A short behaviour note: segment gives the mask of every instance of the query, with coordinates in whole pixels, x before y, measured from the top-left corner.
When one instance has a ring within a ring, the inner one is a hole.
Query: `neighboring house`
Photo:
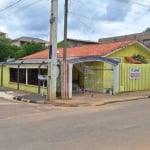
[[[67,46],[69,47],[73,47],[85,45],[92,44],[98,44],[98,42],[88,40],[84,40],[74,39],[68,38],[67,41]],[[64,41],[65,40],[59,42],[59,43]]]
[[[7,37],[7,33],[1,32],[0,30],[0,37],[2,37],[6,38]]]
[[[100,38],[99,41],[98,39],[99,43],[107,43],[120,41],[129,40],[136,40],[140,42],[149,48],[150,48],[150,32],[141,32],[143,33],[139,33],[126,35],[117,36],[105,38]]]
[[[45,46],[49,43],[48,42],[39,38],[27,37],[19,37],[21,38],[17,38],[13,40],[12,39],[12,43],[17,46],[21,46],[26,43],[32,41],[39,43],[44,46]]]
[[[72,98],[72,92],[77,91],[103,92],[117,93],[126,91],[145,90],[150,90],[150,81],[148,80],[150,71],[150,50],[138,41],[130,40],[126,41],[123,41],[106,43],[102,44],[93,44],[67,48],[67,56],[68,68],[65,73],[67,77],[68,81],[68,88],[69,98]],[[15,62],[10,62],[5,64],[1,64],[0,72],[0,81],[1,86],[27,91],[29,92],[40,93],[40,89],[42,84],[38,79],[39,74],[43,75],[47,75],[47,68],[48,62],[49,50],[47,49],[25,57],[20,60],[16,60]],[[58,50],[58,69],[59,71],[63,60],[63,47]],[[57,80],[57,92],[61,92],[60,88],[61,86],[61,74],[58,70]]]

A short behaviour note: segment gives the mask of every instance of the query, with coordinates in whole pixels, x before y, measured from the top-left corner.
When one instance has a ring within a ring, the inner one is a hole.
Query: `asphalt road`
[[[64,108],[54,107],[50,105],[46,105],[28,104],[9,101],[2,99],[0,101],[0,150],[142,150],[149,150],[150,148],[150,99],[145,100],[119,103],[107,105],[102,107],[98,107],[68,108]]]

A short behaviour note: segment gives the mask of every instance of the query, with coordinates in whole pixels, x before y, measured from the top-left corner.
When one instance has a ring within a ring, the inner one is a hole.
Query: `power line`
[[[29,4],[22,7],[21,6],[21,10],[23,8],[27,8],[32,6],[45,0],[35,0],[35,1]]]
[[[77,13],[84,9],[81,8],[85,5],[85,4],[82,4],[76,1],[78,4],[77,10],[80,6],[80,8],[81,10],[73,12],[73,11],[71,12],[79,16],[80,18],[81,16],[85,19],[90,19],[90,21],[93,17],[92,15],[91,17],[91,13],[86,14],[88,13],[84,14],[84,12],[83,10],[82,13],[78,14],[80,13]],[[137,14],[141,16],[142,15],[144,15],[148,12],[150,12],[150,10],[144,10],[147,12],[136,11],[132,11],[132,19],[134,16],[137,16]],[[118,6],[117,8],[115,7],[109,6],[109,9],[113,9],[110,11],[114,11],[117,10]],[[101,4],[101,8],[106,8],[106,6],[102,5]],[[91,4],[87,3],[86,3],[86,5],[90,5],[91,7]],[[90,11],[88,9],[84,11],[86,11]],[[118,12],[120,12],[120,9],[118,9]],[[97,5],[94,6],[93,4],[93,7],[96,7]],[[127,16],[130,17],[131,17],[131,16]],[[90,17],[89,15],[90,14]],[[99,17],[100,19],[100,16]]]
[[[143,7],[150,7],[149,3],[148,5],[147,3],[146,5],[147,1],[143,0],[141,1],[145,2],[145,5],[144,3],[142,3],[136,2],[132,0],[126,0],[124,1],[120,0],[116,0],[124,3],[126,1],[126,2],[130,2],[134,4],[139,5]],[[89,1],[87,2],[86,0],[86,5],[89,4],[91,5],[92,4],[93,6],[94,2],[92,1],[93,2]],[[74,1],[79,2],[82,3],[80,2],[84,3],[80,0],[74,0]],[[99,3],[95,3],[97,7],[98,4]]]
[[[1,10],[0,11],[1,14],[2,12],[7,10],[13,7],[14,8],[15,7],[17,9],[24,9],[35,5],[45,0],[39,0],[41,1],[37,0],[36,0],[30,3],[20,3],[22,2],[26,2],[22,0],[18,0],[14,3],[9,5]],[[23,5],[18,5],[21,4]],[[15,11],[16,13],[16,10]],[[6,13],[7,13],[7,12],[6,11]]]
[[[4,8],[0,10],[0,12],[2,12],[14,6],[22,1],[23,0],[17,0],[17,1],[11,4],[10,4]]]
[[[69,11],[72,16],[73,14],[73,17],[70,17],[76,19],[78,22],[79,23],[83,24],[85,27],[89,29],[88,32],[91,31],[91,33],[96,32],[97,32],[97,31],[93,29],[93,25],[91,25],[92,23],[91,21],[90,26],[88,21],[88,23],[82,19],[80,18],[83,18],[87,20],[91,20],[92,21],[93,16],[89,15],[91,16],[88,15],[92,13],[89,13],[85,15],[83,9],[83,8],[87,8],[88,9],[87,7],[82,7],[86,5],[84,4],[83,1],[78,2],[80,1],[72,1],[72,5],[76,2],[76,5],[77,3],[79,7],[78,8],[77,6],[75,11],[71,10]],[[132,18],[132,21],[134,17],[137,17],[133,14],[137,14],[141,16],[140,17],[144,15],[146,15],[144,14],[148,12],[147,11],[145,12],[136,11],[132,11],[131,16],[128,16],[128,18]],[[148,5],[143,4],[142,7],[144,6],[145,7],[143,8],[148,7],[150,6]],[[117,9],[117,8],[110,6],[114,11]],[[89,6],[91,7],[91,4],[87,3],[85,4]],[[104,6],[103,4],[104,9],[107,5]],[[80,13],[81,11],[82,9],[82,13]],[[91,12],[90,9],[89,11]],[[136,3],[135,5],[137,5]],[[94,5],[93,6],[94,8]],[[96,6],[97,8],[97,5]],[[139,19],[139,16],[138,17]]]
[[[142,3],[136,2],[132,0],[126,0],[124,1],[128,1],[136,5],[138,5],[144,7],[150,7],[150,5]],[[119,0],[117,1],[121,1],[123,0]],[[145,0],[144,2],[146,2]]]
[[[85,15],[83,10],[81,14],[80,12],[82,9],[79,4],[77,8],[76,11],[72,11],[71,9],[70,13],[76,15],[78,19],[80,17],[81,19],[81,17],[87,20],[92,20],[93,18],[94,17],[90,15],[89,17],[89,14],[86,13]],[[145,13],[138,11],[132,11],[132,16],[128,16],[128,17],[132,17],[132,19],[135,15],[139,14],[137,15],[144,15]],[[118,9],[115,7],[110,6],[109,8],[113,9],[110,11],[114,11]],[[101,5],[101,9],[103,7],[104,8],[106,7],[102,6]],[[100,20],[101,18],[101,16],[99,16]],[[120,9],[117,10],[120,12]],[[80,10],[79,8],[80,6]],[[98,18],[98,16],[96,17]]]

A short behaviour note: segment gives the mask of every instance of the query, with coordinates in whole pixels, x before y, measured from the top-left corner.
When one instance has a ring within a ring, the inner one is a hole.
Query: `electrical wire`
[[[84,18],[88,19],[92,19],[93,17],[92,16],[93,14],[92,13],[84,14],[84,12],[88,12],[88,9],[84,11],[82,11],[82,13],[79,12],[82,10],[84,10],[82,9],[86,7],[82,7],[86,5],[84,4],[82,4],[76,1],[77,3],[75,4],[79,6],[75,8],[79,10],[77,11],[78,10],[74,11],[71,12],[79,15],[77,16],[82,16]],[[137,11],[132,11],[132,17],[131,15],[132,19],[135,15],[136,17],[138,13],[139,17],[140,16],[144,15],[149,12],[150,12],[150,9],[147,10],[146,8],[145,11],[140,11],[142,10],[139,11],[135,10]],[[112,6],[109,6],[109,7],[111,10],[112,11],[116,12],[117,8]],[[107,6],[101,5],[101,8],[105,8]],[[120,9],[118,9],[118,14],[120,11]],[[93,5],[92,8],[93,6],[93,8],[97,6]],[[90,4],[85,4],[87,5],[88,5]],[[129,17],[131,16],[127,16]]]
[[[17,12],[21,10],[23,13],[23,10],[28,8],[32,6],[34,6],[39,3],[43,1],[45,0],[36,0],[32,1],[33,2],[26,0],[28,1],[24,0],[25,1],[21,0],[19,0],[15,1],[15,2],[8,5],[4,8],[0,10],[0,16],[2,12],[3,13],[3,18],[5,18],[4,16],[9,17],[10,15],[10,10],[12,15],[17,13]],[[39,31],[41,32],[28,33],[28,35],[37,36],[35,37],[40,36],[48,38],[47,37],[46,31]],[[48,0],[46,0],[44,1],[48,2]]]
[[[45,0],[39,0],[41,1],[37,0],[33,1],[29,3],[26,2],[28,1],[23,0],[25,1],[21,0],[17,0],[17,1],[11,4],[10,4],[4,8],[0,10],[0,14],[4,12],[4,10],[6,14],[7,12],[5,11],[12,8],[16,8],[14,9],[16,10],[11,10],[13,14],[13,11],[15,12],[19,10],[19,9],[23,10],[22,9],[28,8],[37,4]]]
[[[93,14],[91,13],[85,14],[83,13],[88,11],[89,10],[82,11],[82,13],[80,13],[82,9],[82,8],[79,4],[78,7],[77,6],[75,11],[73,10],[71,10],[71,13],[78,17],[82,17],[84,19],[88,20],[92,20],[93,18]],[[133,17],[137,16],[138,13],[138,16],[141,16],[146,14],[148,12],[146,11],[147,12],[133,11],[131,16],[127,16],[130,17],[133,19]],[[117,9],[117,8],[111,6],[109,7],[113,13],[113,10],[115,14]],[[118,9],[118,12],[120,12],[120,9]],[[104,7],[105,8],[103,5],[101,8]],[[100,14],[99,17],[100,18],[101,18]],[[98,18],[98,15],[97,16]]]
[[[0,12],[2,12],[16,5],[21,2],[23,1],[21,0],[17,0],[17,1],[11,4],[10,4],[4,8],[0,10]]]
[[[35,0],[35,1],[22,7],[21,8],[21,9],[28,8],[43,1],[45,0]]]
[[[150,5],[142,3],[136,2],[132,0],[126,0],[124,1],[128,1],[136,5],[138,5],[144,7],[150,8]],[[123,0],[119,0],[117,1],[121,1]],[[146,2],[146,1],[145,0],[145,2]]]
[[[84,2],[81,0],[70,0],[69,5],[69,11],[70,15],[76,19],[76,21],[84,26],[84,28],[88,28],[88,32],[92,33],[96,33],[97,31],[98,30],[94,29],[92,23],[93,25],[92,18],[93,20],[93,15],[91,9],[90,11],[87,15],[87,13],[85,14],[84,12],[88,12],[88,8],[92,8],[91,7],[95,8],[99,5],[104,8],[107,6],[101,4],[100,5],[98,1],[91,1],[87,2],[87,0]],[[35,5],[40,2],[45,1],[43,0],[35,0],[29,3],[26,2],[28,1],[18,0],[10,4],[4,8],[0,10],[0,13],[5,11],[7,14],[6,10],[11,9],[9,8],[14,8],[16,9],[11,11],[19,12],[17,11],[20,10],[28,8]],[[146,4],[145,5],[146,1],[143,0],[144,3],[136,2],[132,0],[126,0],[124,1],[129,2],[136,6],[146,8],[150,8],[150,5]],[[141,15],[137,17],[140,17],[145,14],[138,11],[134,11],[136,12],[132,12],[131,18],[134,19],[134,14],[136,14]],[[112,6],[111,6],[109,7],[115,11],[118,9]],[[75,10],[72,10],[75,5],[78,5]],[[120,1],[122,2],[122,0],[118,0],[116,1]],[[86,5],[87,7],[82,7]],[[81,12],[82,10],[82,14]],[[90,20],[92,21],[89,21]]]
[[[76,0],[77,1],[72,1],[72,6],[74,2],[75,3],[78,4],[79,7],[76,7],[76,9],[74,12],[73,10],[69,11],[71,13],[72,17],[78,21],[78,23],[80,22],[86,29],[87,27],[89,32],[90,31],[92,33],[96,32],[94,33],[98,32],[97,31],[93,29],[92,21],[90,22],[84,21],[84,19],[88,20],[92,20],[92,16],[90,14],[90,16],[87,14],[82,13],[84,12],[83,10],[81,14],[80,12],[84,9],[82,8],[86,8],[82,6],[89,5],[91,6],[91,4],[90,4],[86,2],[86,4],[83,4],[83,1],[80,1],[80,2]],[[138,13],[138,17],[141,17],[147,13],[147,11],[145,12],[134,11],[131,16],[128,16],[128,18],[132,18],[132,21],[134,16],[134,18],[137,17],[133,14],[135,14],[137,15]],[[146,8],[150,6],[148,5],[142,4],[140,5],[140,3],[138,3],[139,5],[143,7],[143,5],[145,9]],[[111,6],[110,6],[112,10],[116,11],[116,8],[115,8]],[[94,6],[94,5],[92,6],[93,8]],[[91,23],[90,24],[90,25],[87,24]],[[97,7],[96,5],[95,7]],[[136,3],[135,4],[136,6]],[[120,12],[120,9],[119,10]],[[149,10],[148,11],[149,13]]]

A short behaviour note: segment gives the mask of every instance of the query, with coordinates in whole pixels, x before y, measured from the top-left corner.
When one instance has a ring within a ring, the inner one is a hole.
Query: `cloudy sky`
[[[120,35],[136,33],[142,32],[148,27],[150,27],[150,0],[90,0],[69,0],[69,7],[68,30],[68,38],[97,41],[100,38]],[[13,38],[11,39],[17,38],[23,36],[38,37],[47,40],[49,39],[49,22],[50,6],[51,0],[0,0],[0,31],[8,33],[8,37]],[[58,0],[59,5],[58,14],[58,41],[63,40],[63,32],[64,0]]]

